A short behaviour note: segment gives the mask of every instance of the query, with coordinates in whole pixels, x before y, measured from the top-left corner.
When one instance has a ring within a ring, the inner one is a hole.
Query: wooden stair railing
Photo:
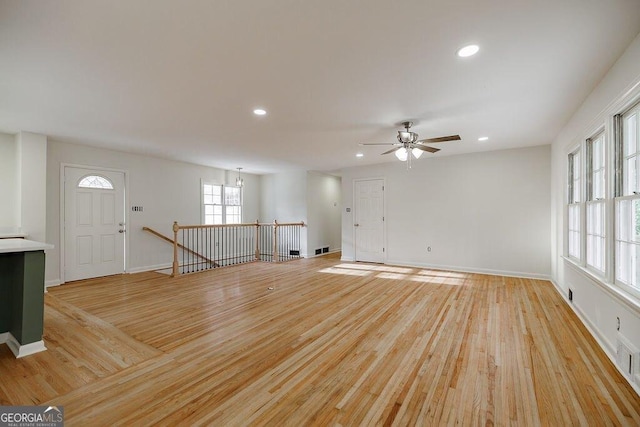
[[[202,259],[216,267],[220,267],[220,265],[214,261],[195,251],[177,242],[177,246],[187,252]],[[142,229],[156,236],[172,245],[174,244],[174,241],[170,238],[148,227],[144,226]]]

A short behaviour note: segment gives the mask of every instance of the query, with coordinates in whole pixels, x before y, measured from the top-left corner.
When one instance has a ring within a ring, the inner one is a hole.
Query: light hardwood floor
[[[45,343],[50,350],[16,361],[6,346],[0,346],[0,405],[45,404],[64,405],[67,425],[366,425],[640,425],[640,397],[631,389],[549,282],[534,280],[342,262],[332,256],[279,264],[256,263],[174,278],[157,273],[144,273],[83,281],[54,288],[45,297]]]

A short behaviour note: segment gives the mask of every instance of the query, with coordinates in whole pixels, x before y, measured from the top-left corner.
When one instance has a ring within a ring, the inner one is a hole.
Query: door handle
[[[353,225],[356,227],[357,227],[360,225],[357,223]]]
[[[119,233],[124,233],[127,231],[122,229],[121,229],[120,228]]]

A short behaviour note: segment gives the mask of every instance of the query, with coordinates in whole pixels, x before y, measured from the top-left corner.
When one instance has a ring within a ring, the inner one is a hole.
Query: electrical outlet
[[[616,325],[617,331],[620,331],[621,324],[620,323],[620,319],[619,317],[615,318],[617,319],[617,327]]]
[[[569,301],[573,302],[573,292],[569,287],[568,293],[568,297]]]

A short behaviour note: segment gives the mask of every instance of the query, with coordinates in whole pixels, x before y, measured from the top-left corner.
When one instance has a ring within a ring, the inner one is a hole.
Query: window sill
[[[619,288],[617,285],[603,281],[603,279],[577,263],[568,257],[563,256],[564,261],[576,271],[590,280],[590,282],[602,289],[610,295],[630,309],[635,315],[640,316],[640,300],[636,297]]]

